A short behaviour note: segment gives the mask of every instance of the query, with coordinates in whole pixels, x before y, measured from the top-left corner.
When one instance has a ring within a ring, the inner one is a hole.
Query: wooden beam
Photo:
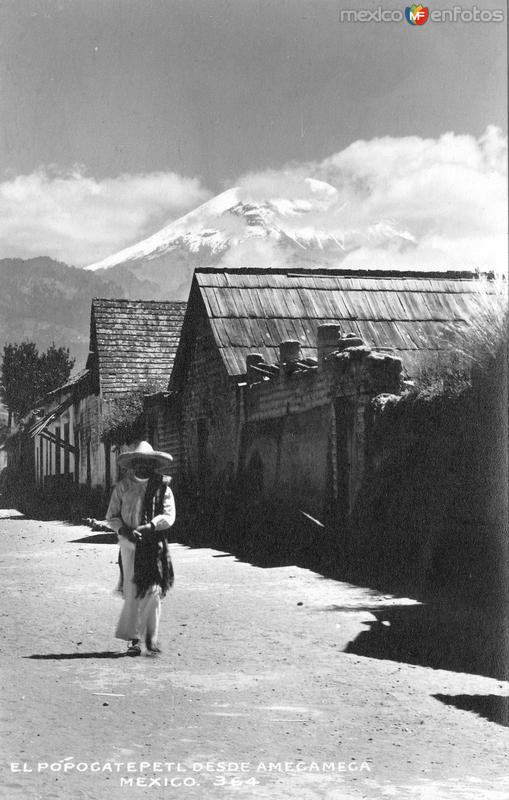
[[[72,445],[64,440],[58,437],[50,431],[42,430],[38,435],[59,446],[63,449],[68,451],[73,454],[77,453],[76,452],[76,447]]]

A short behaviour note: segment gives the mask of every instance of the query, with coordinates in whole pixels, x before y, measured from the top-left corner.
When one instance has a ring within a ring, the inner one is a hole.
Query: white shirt
[[[119,529],[124,526],[134,530],[142,523],[145,495],[148,479],[141,479],[133,475],[129,475],[124,478],[114,487],[106,515],[106,519],[111,528],[118,533]],[[164,530],[170,528],[175,523],[175,503],[173,494],[169,485],[167,484],[163,502],[163,513],[155,516],[151,521],[156,530]]]

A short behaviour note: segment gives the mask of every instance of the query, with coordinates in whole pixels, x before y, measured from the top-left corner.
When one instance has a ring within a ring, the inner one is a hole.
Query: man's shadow
[[[95,658],[104,659],[114,659],[126,657],[128,652],[108,651],[99,651],[95,652],[85,652],[38,654],[34,654],[22,657],[26,659],[39,660],[61,660],[84,659],[91,659]]]
[[[103,533],[95,534],[91,535],[80,538],[76,540],[69,540],[73,543],[105,544],[118,544],[118,538],[116,533],[110,532],[101,532]]]

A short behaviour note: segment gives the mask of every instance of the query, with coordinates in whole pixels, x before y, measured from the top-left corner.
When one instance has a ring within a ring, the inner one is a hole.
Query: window
[[[59,443],[55,443],[55,474],[59,475],[61,471],[61,447]],[[55,435],[58,441],[61,436],[61,429],[58,425],[55,429]]]
[[[69,446],[70,440],[69,425],[69,421],[64,424],[64,440],[65,444],[64,453],[64,472],[67,476],[70,472],[70,457]]]

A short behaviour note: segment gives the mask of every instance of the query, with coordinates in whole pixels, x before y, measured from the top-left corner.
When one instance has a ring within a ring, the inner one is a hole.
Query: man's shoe
[[[139,644],[138,645],[138,640],[132,640],[131,644],[128,646],[127,651],[127,655],[130,656],[137,656],[141,655],[141,648]]]
[[[155,644],[153,642],[151,637],[150,636],[146,636],[145,642],[148,655],[149,654],[159,654],[162,652],[160,648]]]

